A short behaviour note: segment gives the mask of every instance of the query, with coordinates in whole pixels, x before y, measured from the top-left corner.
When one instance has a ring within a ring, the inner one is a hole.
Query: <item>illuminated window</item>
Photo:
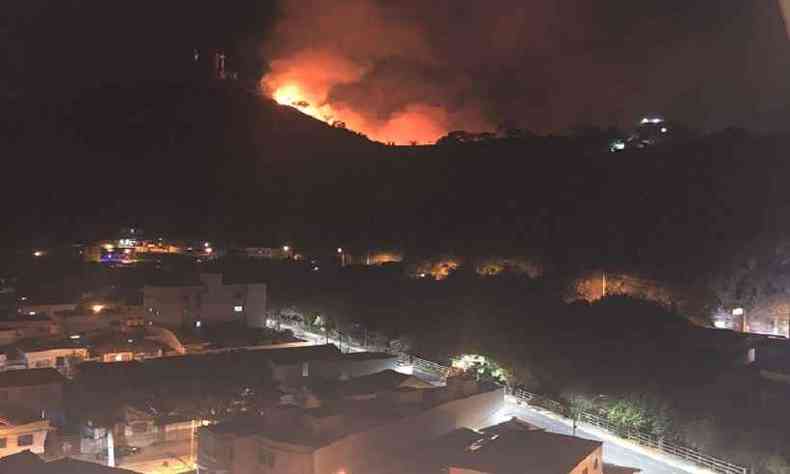
[[[18,436],[17,441],[18,446],[28,446],[33,445],[33,435],[31,434],[28,434],[24,435]]]
[[[243,310],[243,306],[241,305],[237,305],[233,307],[235,313],[236,312],[242,312]]]
[[[309,364],[308,362],[304,362],[302,365],[302,376],[304,377],[308,377],[309,375]]]

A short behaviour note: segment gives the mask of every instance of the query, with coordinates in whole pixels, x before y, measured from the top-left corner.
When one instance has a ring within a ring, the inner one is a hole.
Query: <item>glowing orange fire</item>
[[[311,103],[298,85],[292,83],[288,83],[278,88],[272,93],[272,97],[277,103],[298,108],[302,112],[315,118],[326,122],[330,124],[334,122],[332,109],[329,105],[316,106]]]

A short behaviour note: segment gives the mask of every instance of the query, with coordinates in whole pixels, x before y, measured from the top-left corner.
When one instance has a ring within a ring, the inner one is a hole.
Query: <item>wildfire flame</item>
[[[327,105],[320,106],[316,106],[310,103],[307,99],[301,88],[297,84],[288,83],[276,89],[272,94],[272,98],[278,103],[282,105],[291,106],[299,109],[304,113],[313,117],[331,124],[334,122],[331,107]]]

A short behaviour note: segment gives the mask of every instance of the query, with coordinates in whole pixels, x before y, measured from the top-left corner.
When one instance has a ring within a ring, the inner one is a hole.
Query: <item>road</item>
[[[585,424],[580,424],[577,428],[575,436],[603,442],[603,456],[605,462],[623,466],[639,468],[642,474],[667,474],[688,473],[699,474],[711,472],[680,460],[649,449],[638,446]],[[505,409],[500,415],[500,421],[515,416],[527,422],[551,432],[562,434],[572,435],[572,427],[570,422],[556,415],[521,404],[519,404],[508,398]]]
[[[675,457],[642,447],[586,424],[580,424],[576,431],[576,436],[584,438],[603,442],[604,461],[608,463],[637,468],[641,469],[641,474],[676,474],[680,473],[709,474],[709,470],[700,468]],[[572,435],[572,427],[569,421],[549,412],[542,411],[526,405],[517,403],[508,396],[504,410],[498,417],[500,422],[515,416],[548,431],[563,434]],[[291,329],[297,337],[301,337],[311,342],[318,344],[332,343],[340,347],[339,342],[331,337],[327,340],[326,335],[307,332],[293,326],[282,324],[283,328]],[[362,347],[348,346],[344,341],[343,348],[351,352],[358,352],[366,350]],[[428,374],[416,373],[418,377],[425,378]]]

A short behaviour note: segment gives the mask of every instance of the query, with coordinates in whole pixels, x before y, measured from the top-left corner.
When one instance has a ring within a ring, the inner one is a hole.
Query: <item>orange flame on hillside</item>
[[[373,140],[387,143],[406,144],[412,143],[431,144],[448,132],[450,123],[444,108],[420,103],[409,104],[383,118],[366,110],[356,109],[346,102],[333,98],[331,92],[334,87],[353,83],[365,74],[365,68],[335,55],[324,52],[305,51],[288,58],[272,62],[272,70],[261,80],[264,91],[279,104],[293,107],[308,115],[331,125],[343,124],[346,128],[363,134]]]

